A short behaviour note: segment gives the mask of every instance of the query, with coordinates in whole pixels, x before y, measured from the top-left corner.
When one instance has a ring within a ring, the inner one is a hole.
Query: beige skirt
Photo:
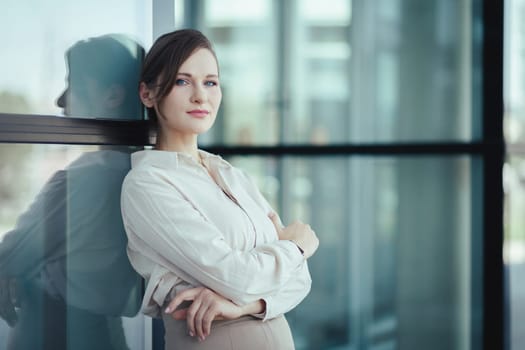
[[[289,326],[284,316],[263,322],[259,319],[249,316],[245,316],[235,320],[213,321],[210,334],[204,341],[199,342],[197,338],[189,336],[186,321],[175,320],[169,315],[163,315],[163,319],[165,328],[165,350],[191,350],[195,349],[204,350],[210,349],[217,350],[294,350],[294,344]]]

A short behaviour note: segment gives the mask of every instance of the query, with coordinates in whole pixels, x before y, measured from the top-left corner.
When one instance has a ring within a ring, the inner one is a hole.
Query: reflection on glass
[[[137,90],[138,83],[144,50],[138,43],[123,35],[107,35],[80,41],[66,51],[66,61],[68,66],[67,87],[57,100],[57,105],[62,108],[65,116],[100,118],[123,119],[142,119],[141,104]]]
[[[73,147],[78,156],[67,165],[65,156],[70,148],[63,146],[44,146],[5,145],[0,148],[2,171],[11,176],[2,194],[1,227],[8,230],[1,233],[0,252],[0,316],[11,329],[4,329],[1,343],[9,350],[141,349],[144,342],[135,337],[143,334],[139,324],[123,320],[122,316],[131,317],[137,315],[142,294],[141,279],[132,268],[126,254],[127,241],[120,213],[120,191],[122,182],[130,167],[130,149],[101,147],[83,153],[83,147]],[[79,41],[67,50],[68,85],[57,101],[66,116],[140,119],[142,114],[137,101],[138,71],[143,49],[132,40],[122,35],[106,35]],[[38,163],[48,168],[49,178],[37,191],[27,173],[39,174]],[[8,209],[24,203],[26,207],[21,214]],[[28,192],[37,196],[28,198]]]
[[[470,224],[482,204],[477,201],[471,202],[472,195],[480,191],[470,169],[479,161],[463,157],[350,158],[335,157],[289,157],[281,158],[237,157],[231,159],[233,164],[244,169],[253,176],[263,192],[282,215],[284,223],[299,219],[311,224],[322,241],[319,250],[308,262],[313,281],[311,293],[299,307],[287,314],[294,335],[297,349],[468,349],[478,344],[480,327],[476,317],[482,310],[478,294],[481,289],[481,276],[476,273],[482,261],[477,247],[482,236]]]
[[[0,46],[2,50],[2,64],[0,68],[0,113],[14,113],[60,115],[61,109],[54,102],[64,88],[64,78],[67,74],[64,64],[64,52],[81,38],[101,36],[110,33],[121,33],[148,47],[151,41],[151,0],[143,1],[116,0],[109,2],[102,0],[71,2],[60,0],[48,0],[44,2],[36,2],[32,0],[6,0],[1,2],[0,27],[1,31],[7,34],[0,37]],[[133,47],[127,47],[131,53],[135,54]]]
[[[54,173],[35,197],[30,205],[17,219],[16,225],[7,232],[3,232],[0,247],[0,287],[2,291],[2,311],[0,315],[11,329],[0,345],[13,349],[129,349],[121,316],[133,317],[140,307],[141,281],[130,265],[126,253],[127,242],[120,215],[120,185],[130,166],[129,152],[117,150],[103,149],[81,154],[77,159],[63,169]],[[31,166],[31,156],[38,155],[38,148],[47,146],[33,146],[33,149],[18,152],[26,157],[24,166],[30,171],[40,170]],[[2,146],[3,153],[17,151],[18,146]],[[2,212],[11,204],[3,198]],[[46,154],[60,159],[60,149],[58,154]],[[6,196],[17,197],[18,193],[14,192]]]
[[[229,0],[226,6],[223,1],[202,1],[202,6],[184,9],[186,18],[191,18],[215,43],[221,65],[221,78],[224,91],[222,114],[218,120],[221,126],[205,142],[212,140],[234,144],[310,143],[315,144],[350,142],[430,141],[443,140],[467,141],[479,137],[479,82],[475,78],[480,67],[475,59],[479,44],[474,28],[473,6],[469,0],[410,1],[361,1],[339,0],[279,2],[263,0],[248,3],[242,0]]]

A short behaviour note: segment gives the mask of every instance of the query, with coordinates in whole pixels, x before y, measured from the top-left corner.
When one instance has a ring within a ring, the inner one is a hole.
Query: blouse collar
[[[131,156],[131,162],[132,168],[134,168],[145,165],[152,165],[159,168],[168,169],[173,169],[183,165],[181,164],[192,166],[201,166],[191,156],[185,153],[179,152],[156,150],[144,150],[133,153]],[[213,167],[215,166],[223,168],[228,168],[232,166],[220,156],[199,149],[198,151],[204,163],[207,167]]]

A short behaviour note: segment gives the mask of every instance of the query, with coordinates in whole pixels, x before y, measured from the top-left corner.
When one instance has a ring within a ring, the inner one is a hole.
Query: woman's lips
[[[201,118],[207,117],[206,116],[210,113],[206,110],[190,110],[192,111],[188,111],[187,113],[194,117]]]

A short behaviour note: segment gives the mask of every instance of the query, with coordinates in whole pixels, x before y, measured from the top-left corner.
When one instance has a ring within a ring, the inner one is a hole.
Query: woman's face
[[[219,83],[217,62],[213,54],[207,49],[198,49],[182,64],[177,75],[175,84],[169,94],[156,106],[159,124],[162,131],[168,134],[186,135],[197,135],[209,130],[213,124],[221,101],[222,95]]]

